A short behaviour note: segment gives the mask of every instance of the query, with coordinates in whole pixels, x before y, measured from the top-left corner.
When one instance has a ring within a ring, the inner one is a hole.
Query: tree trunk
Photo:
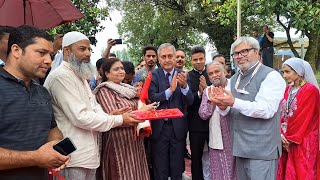
[[[316,66],[318,63],[316,58],[317,58],[319,51],[318,53],[318,49],[319,45],[318,46],[319,41],[319,37],[315,32],[311,31],[309,32],[311,33],[306,33],[306,34],[309,39],[309,45],[307,49],[306,55],[305,56],[305,60],[309,62],[313,69],[314,70],[318,69],[316,67]]]
[[[318,48],[318,53],[316,57],[316,67],[317,69],[315,70],[320,70],[320,37],[318,37],[318,45],[317,50]]]
[[[291,21],[288,25],[288,27],[283,24],[280,19],[280,14],[275,14],[277,15],[277,19],[276,19],[279,24],[283,27],[286,33],[287,38],[287,42],[289,46],[295,57],[300,57],[298,53],[294,47],[291,39],[290,33],[291,25]]]

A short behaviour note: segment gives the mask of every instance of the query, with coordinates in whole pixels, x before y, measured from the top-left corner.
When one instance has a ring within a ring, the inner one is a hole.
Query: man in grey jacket
[[[259,62],[259,44],[257,40],[252,37],[241,37],[232,44],[232,55],[236,64],[240,70],[230,79],[230,83],[225,89],[219,88],[215,88],[213,98],[218,107],[219,113],[224,116],[228,114],[230,116],[233,142],[233,154],[236,158],[236,166],[238,179],[244,180],[251,179],[267,180],[276,178],[278,159],[281,154],[280,117],[279,104],[283,97],[286,85],[280,74],[274,70],[264,65]]]

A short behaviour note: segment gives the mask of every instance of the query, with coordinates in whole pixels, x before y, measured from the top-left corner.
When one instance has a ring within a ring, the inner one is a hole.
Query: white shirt
[[[50,73],[47,78],[44,85],[48,90],[52,98],[53,108],[55,117],[58,127],[62,132],[64,137],[69,137],[74,143],[77,148],[77,150],[71,154],[71,160],[67,167],[79,167],[91,169],[95,169],[100,166],[100,161],[98,141],[98,136],[99,132],[104,132],[109,130],[114,127],[122,125],[123,121],[121,114],[115,116],[106,114],[101,107],[96,101],[95,97],[92,93],[86,80],[82,80],[72,72],[67,62],[63,62],[58,68]]]
[[[277,111],[279,106],[280,102],[283,98],[286,86],[286,84],[284,80],[281,76],[277,71],[272,71],[267,75],[265,79],[261,84],[259,91],[256,96],[254,102],[243,100],[236,98],[232,108],[237,109],[242,114],[249,117],[267,119],[272,118]],[[217,111],[224,116],[228,114],[230,110],[230,106],[225,110],[220,110],[217,106]],[[226,90],[231,91],[230,83],[226,86]],[[231,87],[234,88],[236,87]]]

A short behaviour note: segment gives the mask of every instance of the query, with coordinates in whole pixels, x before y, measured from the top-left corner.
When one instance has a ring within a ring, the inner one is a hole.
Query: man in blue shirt
[[[8,57],[5,66],[0,68],[0,160],[0,180],[17,180],[22,179],[26,180],[43,179],[48,179],[48,168],[56,168],[56,170],[63,169],[69,160],[69,156],[64,156],[60,154],[53,149],[53,145],[63,138],[62,133],[57,127],[53,114],[50,95],[46,89],[33,80],[35,78],[43,78],[51,64],[51,55],[53,52],[52,37],[44,31],[30,26],[20,26],[13,31],[10,35],[8,43]]]
[[[258,30],[254,30],[252,33],[252,35],[256,40],[257,38],[257,40],[259,43],[260,47],[262,47],[262,40],[263,38],[259,35]]]

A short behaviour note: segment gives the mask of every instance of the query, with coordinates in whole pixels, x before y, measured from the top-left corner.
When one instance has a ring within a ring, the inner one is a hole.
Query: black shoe
[[[191,154],[187,151],[185,151],[184,158],[191,160]]]

